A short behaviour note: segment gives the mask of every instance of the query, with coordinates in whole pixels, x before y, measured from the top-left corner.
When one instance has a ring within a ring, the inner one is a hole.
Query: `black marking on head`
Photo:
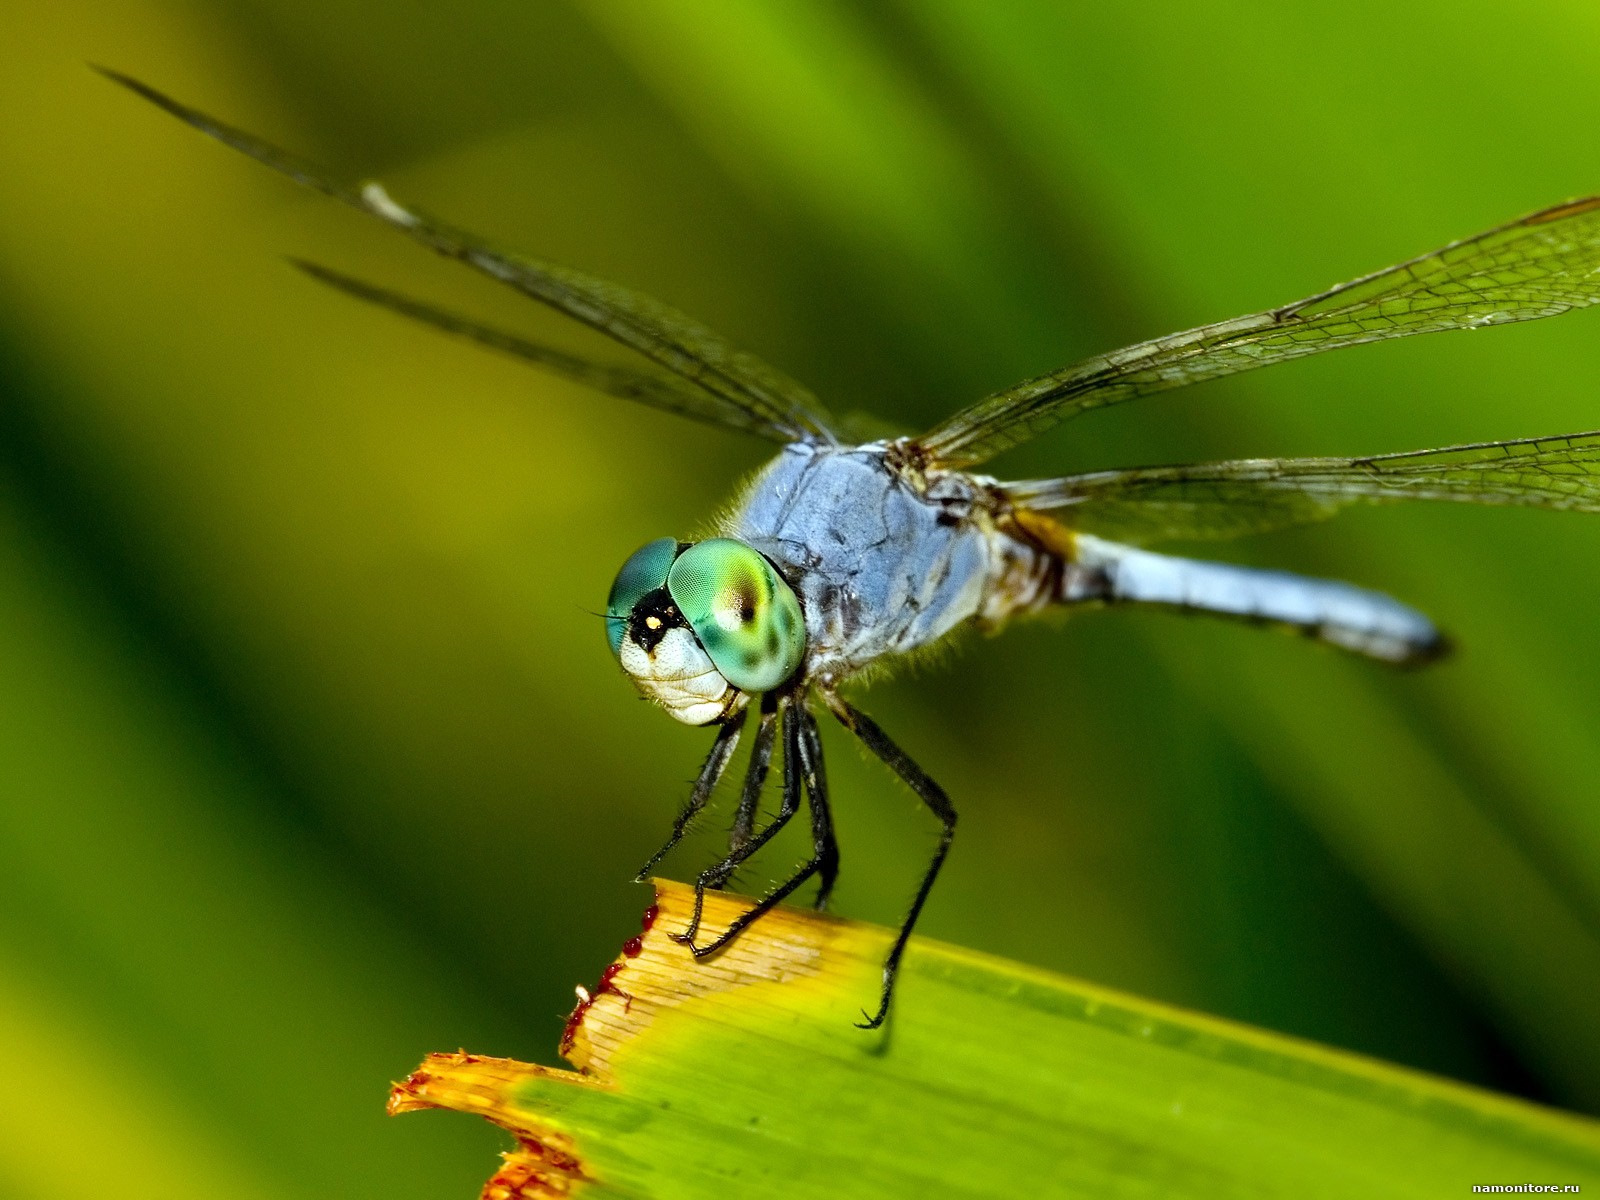
[[[667,589],[663,587],[646,594],[634,606],[627,618],[627,634],[645,653],[650,653],[672,628],[687,628],[688,624],[674,603]]]

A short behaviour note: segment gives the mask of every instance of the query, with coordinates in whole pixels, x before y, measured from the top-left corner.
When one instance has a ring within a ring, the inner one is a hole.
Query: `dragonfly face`
[[[665,537],[644,545],[625,562],[610,590],[606,616],[608,640],[621,665],[642,693],[685,724],[702,725],[724,720],[742,711],[750,695],[769,693],[789,681],[802,663],[806,647],[805,626],[797,597],[767,559],[749,545],[731,538],[715,538],[688,545]]]
[[[813,705],[827,710],[900,777],[942,824],[942,836],[887,957],[873,1028],[885,1020],[902,952],[952,842],[957,813],[942,788],[837,690],[884,658],[912,651],[971,621],[992,627],[1035,609],[1129,603],[1212,614],[1288,629],[1373,659],[1414,666],[1440,656],[1447,644],[1425,616],[1384,595],[1342,583],[1151,552],[1139,542],[1228,538],[1327,518],[1349,505],[1432,500],[1600,512],[1600,430],[1362,457],[1230,460],[1006,482],[969,471],[1058,423],[1112,404],[1333,349],[1402,336],[1536,319],[1600,303],[1600,196],[1562,204],[1281,307],[1128,346],[1004,388],[914,438],[847,447],[810,391],[668,306],[571,269],[508,253],[396,203],[378,184],[344,184],[289,154],[112,71],[106,75],[223,143],[608,336],[653,365],[598,364],[326,268],[299,263],[313,277],[355,297],[524,360],[603,393],[786,445],[735,506],[722,536],[693,544],[659,538],[627,559],[612,588],[605,621],[612,651],[641,691],[688,725],[717,724],[718,733],[670,839],[639,874],[642,880],[710,802],[753,710],[759,713],[725,858],[700,873],[696,892],[721,887],[803,807],[810,807],[813,854],[793,874],[711,941],[699,943],[699,910],[678,938],[700,956],[716,953],[765,912],[815,877],[819,909],[829,898],[840,864]],[[760,802],[774,753],[781,749],[784,779],[779,813],[758,829]]]

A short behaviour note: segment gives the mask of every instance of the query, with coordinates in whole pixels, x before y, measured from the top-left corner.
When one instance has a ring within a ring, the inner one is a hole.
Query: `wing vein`
[[[308,162],[181,103],[129,76],[102,67],[101,73],[197,129],[300,184],[377,218],[438,254],[456,260],[600,332],[658,364],[717,401],[723,411],[738,410],[745,418],[724,423],[781,440],[835,441],[822,408],[807,389],[754,356],[734,348],[710,330],[675,309],[636,292],[568,268],[497,250],[476,236],[428,217],[395,201],[379,184],[351,185],[335,181]],[[695,414],[709,420],[712,406],[705,405]]]
[[[1337,348],[1422,333],[1487,326],[1541,318],[1600,302],[1600,196],[1556,206],[1281,307],[1170,335],[1100,355],[999,391],[947,419],[917,440],[930,463],[963,468],[973,466],[1063,421],[1102,406]]]
[[[1107,471],[1002,485],[1007,496],[1021,507],[1056,511],[1072,528],[1128,542],[1235,537],[1323,519],[1352,504],[1428,500],[1600,512],[1600,430],[1544,437],[1479,443],[1355,458],[1248,459]]]

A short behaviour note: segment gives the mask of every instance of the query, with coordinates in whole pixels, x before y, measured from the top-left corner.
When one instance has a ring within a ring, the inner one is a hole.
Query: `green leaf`
[[[438,1106],[481,1114],[515,1134],[518,1144],[483,1194],[496,1200],[546,1196],[932,1196],[1389,1197],[1469,1194],[1473,1184],[1591,1184],[1600,1178],[1600,1124],[1286,1037],[1140,1000],[1009,962],[919,938],[908,952],[891,1022],[874,1034],[852,1025],[861,1006],[871,1006],[890,930],[792,909],[775,910],[711,960],[697,962],[669,935],[683,928],[693,901],[689,888],[663,882],[645,927],[574,1014],[563,1049],[577,1072],[459,1053],[432,1056],[393,1092],[391,1112]],[[750,902],[712,893],[702,939],[726,927]]]

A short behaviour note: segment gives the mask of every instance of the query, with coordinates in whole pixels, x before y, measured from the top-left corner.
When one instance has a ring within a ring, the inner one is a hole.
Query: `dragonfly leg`
[[[665,855],[684,837],[693,821],[704,809],[711,797],[716,784],[724,773],[738,743],[747,716],[742,712],[738,717],[722,725],[691,791],[689,800],[676,819],[669,839],[645,864],[635,877],[635,882],[644,882]]]
[[[746,792],[741,798],[730,835],[729,847],[730,857],[742,862],[759,846],[753,848],[747,853],[742,852],[752,837],[758,806],[759,790]],[[824,795],[822,802],[822,809],[827,843],[831,848],[819,870],[823,883],[816,905],[819,909],[824,907],[837,875],[839,856],[837,845],[834,839],[831,815]],[[804,705],[796,702],[794,706],[798,711],[801,724],[800,737],[804,739],[809,728],[811,739],[810,753],[820,772],[821,766],[821,748],[816,736],[815,721]],[[759,844],[763,846],[772,834],[766,834]],[[801,754],[807,752],[803,745]]]
[[[745,787],[742,792],[739,803],[736,809],[728,843],[730,857],[737,855],[750,840],[758,810],[761,789]]]
[[[735,813],[727,858],[706,874],[721,870],[720,877],[707,885],[715,889],[722,888],[739,864],[748,856],[743,849],[751,840],[751,836],[768,772],[782,704],[775,696],[768,694],[762,698],[761,716],[751,762]]]
[[[793,875],[732,922],[726,930],[704,946],[690,946],[696,957],[705,957],[722,949],[751,924],[780,903],[812,876],[822,872],[825,887],[830,890],[837,871],[838,856],[827,799],[820,744],[814,720],[801,702],[795,701],[785,712],[785,793],[783,811],[755,840],[762,843],[797,811],[802,790],[810,797],[813,829],[813,855]]]
[[[840,852],[833,824],[821,745],[815,719],[809,711],[801,708],[800,754],[807,792],[810,798],[814,848],[818,861],[819,888],[813,906],[820,911],[826,908],[838,875],[840,860]]]
[[[684,932],[675,936],[677,940],[692,947],[702,918],[705,891],[722,888],[739,866],[777,833],[792,815],[786,778],[784,804],[776,818],[762,831],[729,851],[728,855],[702,872],[695,883],[695,901],[692,916]],[[782,711],[788,706],[774,698],[764,698],[760,720],[756,732],[739,807],[741,812],[748,808],[753,814],[768,775],[779,717],[783,715],[786,728],[790,720]],[[786,752],[786,777],[788,772]]]
[[[858,1027],[870,1029],[881,1026],[887,1015],[901,960],[912,931],[949,851],[957,823],[957,814],[946,793],[868,717],[836,695],[824,693],[825,699],[836,718],[902,779],[941,821],[943,827],[941,838],[884,964],[880,1002],[875,1014],[869,1015],[863,1010],[864,1021]]]

